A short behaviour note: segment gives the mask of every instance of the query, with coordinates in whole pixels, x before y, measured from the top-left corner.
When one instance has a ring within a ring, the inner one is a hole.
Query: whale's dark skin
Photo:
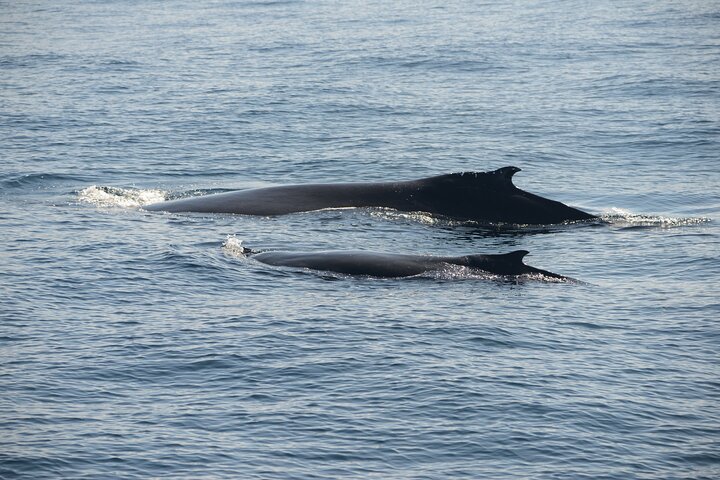
[[[301,268],[345,274],[387,278],[393,278],[413,276],[427,272],[440,270],[450,265],[464,266],[475,270],[503,276],[533,274],[537,274],[556,279],[568,279],[564,276],[529,266],[523,263],[523,257],[529,253],[523,249],[505,254],[484,255],[480,254],[452,257],[397,254],[356,251],[290,252],[278,251],[257,253],[245,248],[244,253],[258,261],[269,265]]]
[[[494,223],[527,224],[551,224],[598,218],[593,215],[552,200],[523,191],[512,184],[512,176],[521,169],[510,166],[490,172],[474,172],[456,173],[409,181],[377,183],[304,184],[241,190],[162,202],[146,206],[147,211],[229,213],[251,215],[270,216],[332,208],[355,207],[385,207],[403,211],[417,211],[440,215],[455,219]]]

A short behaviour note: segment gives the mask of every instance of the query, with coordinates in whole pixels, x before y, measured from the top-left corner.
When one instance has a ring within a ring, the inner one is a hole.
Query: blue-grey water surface
[[[720,477],[720,260],[720,4],[715,1],[368,1],[62,1],[0,1],[0,478],[400,478],[707,479]],[[269,218],[146,212],[142,205],[165,198],[287,183],[406,180],[456,171],[486,171],[507,165],[522,167],[514,182],[522,188],[601,215],[606,223],[493,231],[476,225],[379,209],[331,210]],[[442,255],[530,250],[526,263],[573,277],[577,282],[501,281],[455,270],[406,279],[354,278],[266,266],[237,254],[239,242],[263,250],[355,249]]]

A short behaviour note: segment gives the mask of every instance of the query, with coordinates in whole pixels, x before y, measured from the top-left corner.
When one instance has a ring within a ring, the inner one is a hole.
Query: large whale
[[[438,271],[453,265],[502,276],[513,276],[529,274],[537,274],[556,279],[567,279],[567,277],[524,264],[523,259],[529,252],[525,250],[519,250],[504,254],[479,254],[460,256],[431,256],[354,251],[289,252],[281,251],[256,252],[243,247],[243,254],[252,256],[255,260],[268,265],[301,268],[345,274],[387,278],[405,277],[419,275],[426,272]]]
[[[513,185],[511,177],[521,169],[510,165],[491,172],[475,172],[455,173],[409,181],[374,183],[303,184],[234,191],[168,201],[149,205],[144,208],[154,211],[222,213],[269,216],[332,208],[355,207],[385,207],[403,211],[416,211],[445,216],[455,219],[494,223],[529,224],[551,224],[597,218],[592,215],[559,202],[526,192]]]

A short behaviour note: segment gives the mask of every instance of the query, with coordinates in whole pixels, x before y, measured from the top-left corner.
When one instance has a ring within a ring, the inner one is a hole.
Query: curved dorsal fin
[[[504,257],[509,261],[514,263],[517,262],[523,264],[523,258],[530,253],[526,250],[517,250],[512,252],[502,255]]]
[[[470,187],[478,185],[478,182],[485,182],[486,185],[505,186],[513,186],[512,181],[513,175],[522,170],[518,167],[512,166],[506,166],[493,171],[483,172],[469,171],[452,173],[424,179],[422,180],[426,182],[451,182],[454,184],[458,183]]]
[[[493,171],[483,172],[458,172],[450,175],[462,177],[466,175],[469,175],[477,177],[479,175],[492,175],[501,177],[507,180],[511,180],[514,174],[522,170],[518,167],[514,166],[505,166],[497,169]]]
[[[514,166],[507,166],[498,169],[490,173],[499,175],[508,180],[512,179],[513,175],[522,170],[518,167]]]

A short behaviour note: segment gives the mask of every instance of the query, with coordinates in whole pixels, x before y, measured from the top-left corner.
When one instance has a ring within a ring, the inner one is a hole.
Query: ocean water
[[[58,1],[0,1],[0,478],[370,478],[707,479],[720,478],[720,260],[720,3],[708,1],[413,1]],[[603,224],[491,229],[424,215],[379,209],[328,210],[275,217],[147,212],[141,206],[167,198],[288,183],[405,180],[458,171],[484,171],[516,164],[516,186],[601,215]],[[260,250],[360,249],[402,253],[451,255],[529,250],[528,264],[570,276],[578,281],[498,280],[455,270],[405,279],[356,278],[262,265],[237,253],[239,243]]]

